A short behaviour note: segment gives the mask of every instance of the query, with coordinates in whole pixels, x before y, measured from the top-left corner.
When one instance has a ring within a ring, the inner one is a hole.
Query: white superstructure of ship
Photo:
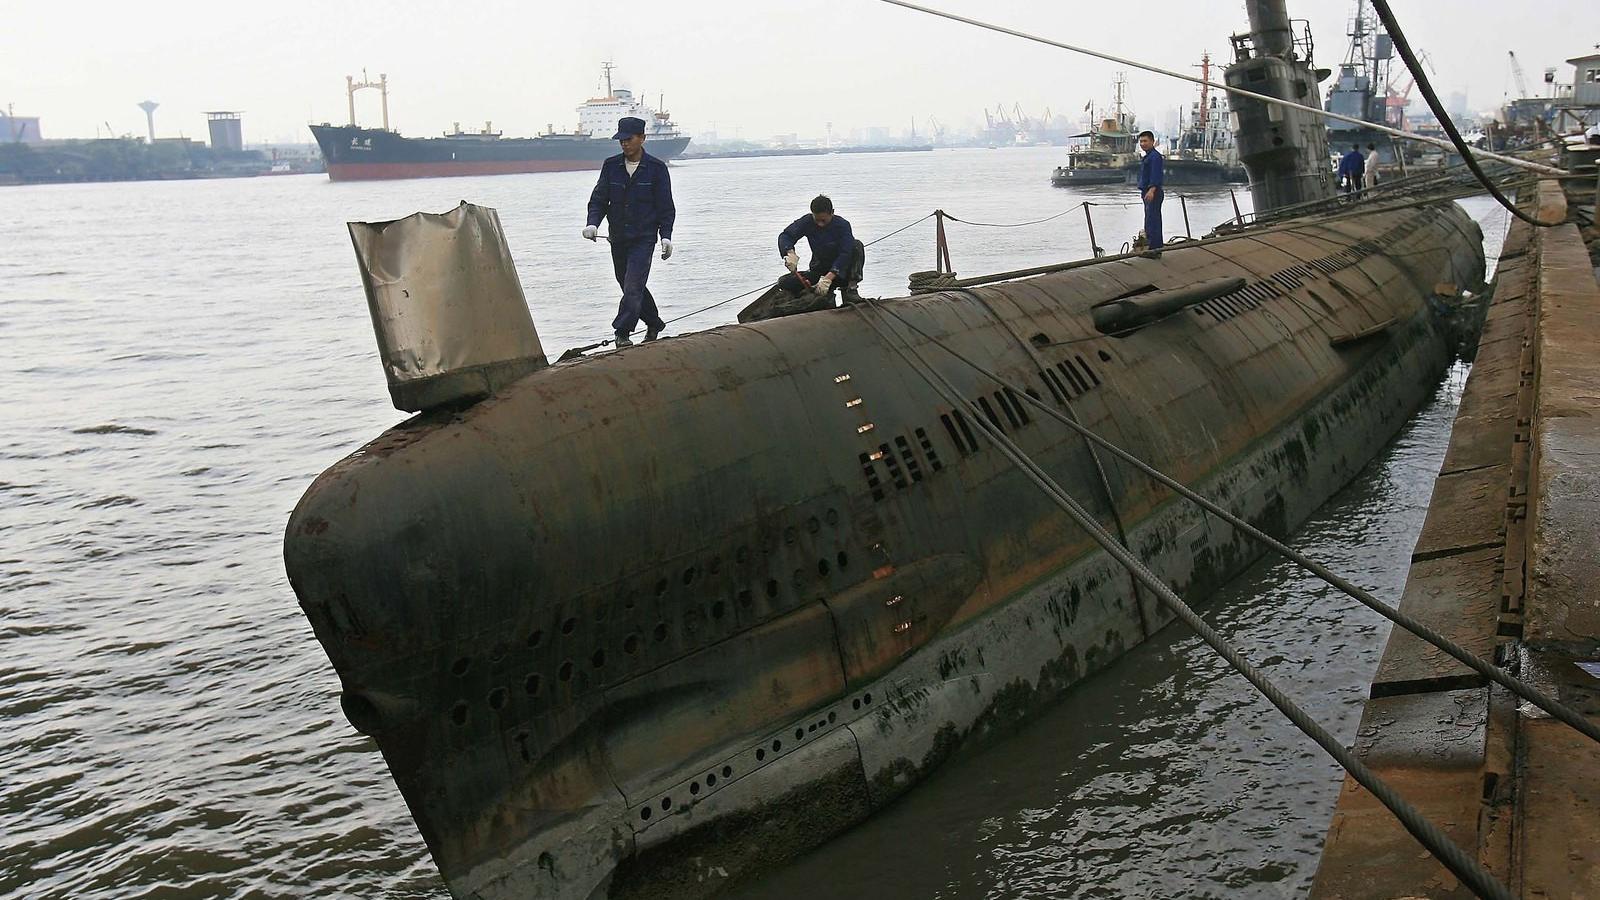
[[[602,63],[606,92],[605,96],[588,99],[576,109],[579,115],[578,129],[580,133],[607,139],[614,133],[619,119],[630,116],[642,119],[646,124],[646,139],[680,137],[679,129],[665,110],[657,111],[627,88],[612,87],[613,62]]]

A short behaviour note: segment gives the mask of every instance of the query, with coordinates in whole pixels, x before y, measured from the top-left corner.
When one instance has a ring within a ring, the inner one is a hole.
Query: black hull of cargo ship
[[[325,160],[331,181],[369,180],[594,170],[608,157],[620,152],[617,142],[589,137],[553,136],[529,138],[502,138],[471,136],[428,138],[408,138],[391,131],[346,126],[314,125],[310,127]],[[683,137],[647,139],[646,151],[665,161],[682,154],[691,139]]]

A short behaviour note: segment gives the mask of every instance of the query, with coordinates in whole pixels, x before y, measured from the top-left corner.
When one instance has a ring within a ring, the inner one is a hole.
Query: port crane
[[[1508,50],[1509,62],[1516,86],[1519,92],[1518,98],[1526,98],[1531,96],[1528,90],[1523,70],[1517,57],[1514,51]]]

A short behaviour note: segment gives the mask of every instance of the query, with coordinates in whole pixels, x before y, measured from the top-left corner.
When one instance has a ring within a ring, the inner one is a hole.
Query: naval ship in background
[[[1404,122],[1396,121],[1391,109],[1389,67],[1394,54],[1392,40],[1375,16],[1369,14],[1364,0],[1357,0],[1355,12],[1349,23],[1347,35],[1350,39],[1345,58],[1327,92],[1324,108],[1330,112],[1363,120],[1374,125],[1400,127]],[[1336,156],[1356,145],[1365,153],[1368,144],[1373,144],[1383,165],[1396,164],[1394,143],[1389,135],[1372,128],[1337,120],[1328,120],[1330,150]],[[1403,114],[1403,104],[1398,111]]]
[[[336,126],[327,123],[309,126],[326,162],[329,179],[334,181],[501,174],[597,169],[602,160],[620,151],[611,137],[620,118],[630,115],[645,120],[648,153],[667,161],[682,154],[691,139],[681,132],[666,111],[653,109],[629,90],[612,86],[613,63],[603,63],[605,95],[584,101],[577,109],[579,119],[575,132],[557,133],[551,124],[545,133],[531,138],[506,138],[487,121],[480,132],[463,132],[457,122],[453,131],[436,138],[408,138],[389,128],[386,75],[377,82],[347,80],[350,125]],[[382,129],[361,128],[355,124],[354,92],[370,87],[382,91]]]
[[[393,400],[413,416],[329,468],[307,490],[286,524],[285,563],[291,586],[341,682],[345,716],[377,744],[453,897],[482,899],[706,896],[816,845],[890,802],[963,746],[1011,726],[1162,628],[1171,616],[984,435],[1002,431],[1178,593],[1202,599],[1258,558],[1259,546],[1046,417],[1033,402],[1075,419],[1271,533],[1285,535],[1361,471],[1433,392],[1452,358],[1448,302],[1484,279],[1482,231],[1451,201],[1365,204],[1360,210],[1306,215],[1304,205],[1334,200],[1322,116],[1244,98],[1233,101],[1236,145],[1267,228],[1246,225],[1151,256],[1114,256],[1047,274],[711,330],[548,364],[493,211],[464,205],[454,213],[351,226]],[[1226,83],[1290,100],[1316,95],[1319,77],[1280,0],[1254,0]],[[947,350],[984,363],[1004,384],[960,364]]]

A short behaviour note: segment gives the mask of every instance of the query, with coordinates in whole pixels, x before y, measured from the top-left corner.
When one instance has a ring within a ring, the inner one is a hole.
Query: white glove
[[[582,237],[594,242],[597,238],[598,232],[598,227],[594,225],[586,225],[582,230]]]
[[[822,295],[828,294],[834,281],[834,274],[830,272],[818,280],[814,289],[817,294]]]
[[[784,262],[786,266],[791,273],[797,273],[799,260],[798,255],[792,248],[784,257]]]
[[[669,259],[673,252],[673,244],[671,240],[663,238],[660,242],[661,250],[661,259],[665,260]]]

